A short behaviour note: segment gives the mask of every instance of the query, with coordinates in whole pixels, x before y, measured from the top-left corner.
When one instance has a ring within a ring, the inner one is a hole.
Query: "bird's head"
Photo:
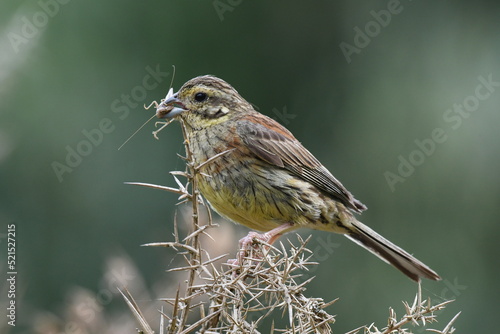
[[[178,92],[170,94],[163,100],[157,108],[156,112],[157,118],[168,118],[181,117],[187,124],[193,128],[202,128],[223,122],[249,108],[252,109],[251,105],[239,95],[239,94],[233,87],[223,80],[211,75],[206,75],[194,78],[188,81],[180,88]]]

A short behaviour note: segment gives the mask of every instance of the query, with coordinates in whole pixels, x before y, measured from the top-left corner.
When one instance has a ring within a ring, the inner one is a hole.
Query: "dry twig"
[[[202,246],[199,236],[207,234],[207,230],[218,225],[212,223],[212,217],[207,207],[208,219],[204,225],[200,220],[200,204],[205,205],[197,189],[196,176],[202,166],[195,166],[186,136],[185,125],[181,119],[186,155],[186,171],[171,172],[177,184],[177,188],[140,183],[129,183],[164,190],[178,194],[180,203],[191,202],[191,229],[184,238],[180,237],[176,218],[174,225],[174,241],[151,243],[143,246],[157,246],[173,248],[183,257],[185,264],[169,270],[186,273],[185,285],[179,286],[174,297],[159,299],[170,305],[172,312],[166,313],[161,310],[160,333],[184,334],[189,333],[260,333],[258,329],[266,319],[273,319],[270,333],[332,333],[330,325],[334,322],[334,317],[326,312],[325,308],[333,304],[336,300],[326,303],[320,298],[312,298],[305,295],[306,286],[312,281],[314,277],[301,282],[302,273],[318,263],[312,262],[312,252],[306,247],[310,238],[304,240],[297,234],[298,244],[290,242],[287,248],[281,242],[277,248],[256,240],[259,256],[253,259],[251,253],[238,268],[227,264],[221,268],[214,263],[225,255],[213,258]],[[348,333],[382,334],[411,333],[405,326],[411,324],[418,326],[423,326],[436,321],[435,312],[444,308],[451,300],[432,306],[430,300],[422,301],[420,286],[419,291],[412,305],[404,301],[405,315],[398,319],[393,308],[389,309],[388,325],[381,330],[373,325],[360,327]],[[146,334],[153,332],[128,291],[122,293]],[[432,330],[438,333],[445,334],[453,333],[454,329],[451,325],[457,319],[458,313],[442,331]],[[276,325],[274,319],[285,319],[284,325]],[[209,163],[228,152],[223,152],[203,164]],[[186,177],[185,185],[176,176]],[[167,126],[169,122],[160,129],[154,132],[155,138],[159,131]]]

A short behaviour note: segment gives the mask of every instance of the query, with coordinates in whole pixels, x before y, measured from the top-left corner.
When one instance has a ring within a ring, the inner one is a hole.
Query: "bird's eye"
[[[207,94],[202,92],[200,92],[195,94],[194,99],[198,102],[202,102],[206,100],[207,98]]]

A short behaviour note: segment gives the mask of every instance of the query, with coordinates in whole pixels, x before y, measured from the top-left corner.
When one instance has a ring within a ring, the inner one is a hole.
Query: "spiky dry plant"
[[[207,230],[217,226],[197,189],[195,176],[202,166],[193,166],[189,144],[185,138],[186,170],[171,172],[178,186],[174,188],[135,182],[129,183],[168,191],[178,194],[180,203],[190,202],[192,211],[191,220],[191,229],[188,235],[181,238],[176,218],[174,222],[174,240],[169,242],[150,243],[146,245],[173,248],[183,256],[185,265],[171,269],[169,271],[185,272],[187,276],[186,283],[178,289],[175,297],[160,299],[171,305],[171,314],[162,313],[161,333],[188,333],[196,331],[203,333],[240,333],[244,332],[258,333],[257,329],[264,319],[275,317],[278,311],[288,315],[288,328],[272,330],[287,333],[331,333],[329,324],[334,321],[333,316],[326,313],[323,309],[334,302],[326,303],[320,298],[308,298],[303,294],[305,287],[313,278],[299,283],[300,272],[317,263],[309,261],[313,253],[306,248],[307,241],[298,237],[298,245],[291,244],[288,252],[282,243],[279,249],[256,240],[255,250],[259,255],[249,254],[239,266],[224,265],[219,267],[214,263],[227,255],[223,255],[212,258],[200,242],[200,236],[208,235]],[[144,332],[149,334],[153,331],[130,294],[125,290],[121,290],[124,297],[138,319]],[[200,222],[200,205],[206,207],[206,222]],[[223,155],[221,153],[203,164],[209,163]],[[179,176],[186,178],[186,185],[179,180]],[[180,123],[185,136],[184,123]],[[167,121],[159,131],[169,124]]]
[[[254,254],[250,254],[237,266],[217,263],[226,255],[212,257],[200,241],[203,235],[209,236],[207,232],[217,226],[213,221],[209,210],[198,191],[195,177],[202,167],[225,154],[225,151],[210,159],[201,166],[194,165],[184,126],[181,119],[180,123],[184,136],[186,171],[171,172],[178,186],[177,188],[141,183],[130,183],[164,190],[178,194],[180,203],[190,202],[192,211],[190,231],[184,237],[179,234],[177,219],[174,220],[174,241],[147,244],[147,246],[158,246],[172,248],[183,257],[185,264],[169,270],[184,273],[186,277],[184,284],[179,286],[174,296],[160,299],[169,304],[169,311],[160,311],[160,333],[178,334],[193,333],[260,333],[259,328],[267,318],[273,320],[270,333],[332,333],[331,326],[335,318],[324,310],[335,301],[326,302],[321,298],[311,298],[304,294],[306,287],[314,278],[301,281],[302,273],[318,263],[310,261],[313,253],[305,247],[310,238],[304,240],[297,234],[297,242],[291,243],[286,248],[281,242],[278,248],[255,240]],[[424,326],[436,320],[434,312],[443,309],[450,301],[432,306],[430,300],[422,302],[420,289],[412,306],[405,302],[405,315],[398,319],[394,310],[391,308],[387,327],[380,330],[373,325],[359,327],[348,334],[361,333],[370,334],[411,333],[405,326],[410,324]],[[153,330],[129,292],[125,288],[121,292],[140,324],[143,333],[152,334]],[[451,325],[458,315],[439,333],[452,333],[454,329]],[[285,318],[284,325],[275,326],[274,319]],[[201,221],[201,207],[205,207],[207,220]],[[171,123],[171,121],[164,124],[154,135]],[[179,177],[187,179],[186,183],[180,182]]]
[[[418,287],[418,291],[411,306],[408,302],[404,301],[403,302],[405,313],[402,317],[398,318],[395,311],[391,306],[389,310],[388,325],[380,330],[373,323],[370,325],[365,325],[348,332],[344,334],[411,334],[413,332],[407,328],[407,325],[411,325],[415,327],[426,327],[429,323],[437,322],[437,318],[435,312],[443,310],[448,304],[455,300],[448,300],[438,304],[432,305],[430,298],[422,301],[422,295],[421,286],[419,282]],[[452,325],[461,313],[459,311],[448,323],[443,330],[439,330],[427,328],[427,331],[443,334],[449,334],[454,333],[455,329]]]
[[[326,303],[320,298],[309,298],[304,295],[305,288],[312,278],[300,283],[296,280],[301,277],[301,271],[316,263],[310,262],[311,252],[305,247],[308,240],[304,241],[298,236],[299,244],[295,245],[291,243],[289,252],[282,243],[280,249],[268,245],[260,244],[256,250],[261,254],[256,258],[247,258],[237,273],[232,269],[222,272],[213,267],[210,275],[204,278],[206,282],[195,287],[209,296],[209,308],[210,312],[207,317],[211,316],[213,320],[204,324],[203,329],[227,333],[258,333],[258,329],[263,320],[270,317],[274,319],[280,314],[285,314],[288,318],[288,327],[279,331],[285,333],[331,333],[329,323],[334,322],[334,317],[325,312],[325,308],[334,302]]]

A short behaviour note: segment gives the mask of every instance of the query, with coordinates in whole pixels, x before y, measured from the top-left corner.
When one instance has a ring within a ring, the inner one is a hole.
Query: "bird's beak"
[[[156,116],[159,118],[172,118],[178,115],[182,112],[187,110],[183,104],[178,98],[178,92],[174,94],[171,87],[166,97],[158,106],[156,110]]]

